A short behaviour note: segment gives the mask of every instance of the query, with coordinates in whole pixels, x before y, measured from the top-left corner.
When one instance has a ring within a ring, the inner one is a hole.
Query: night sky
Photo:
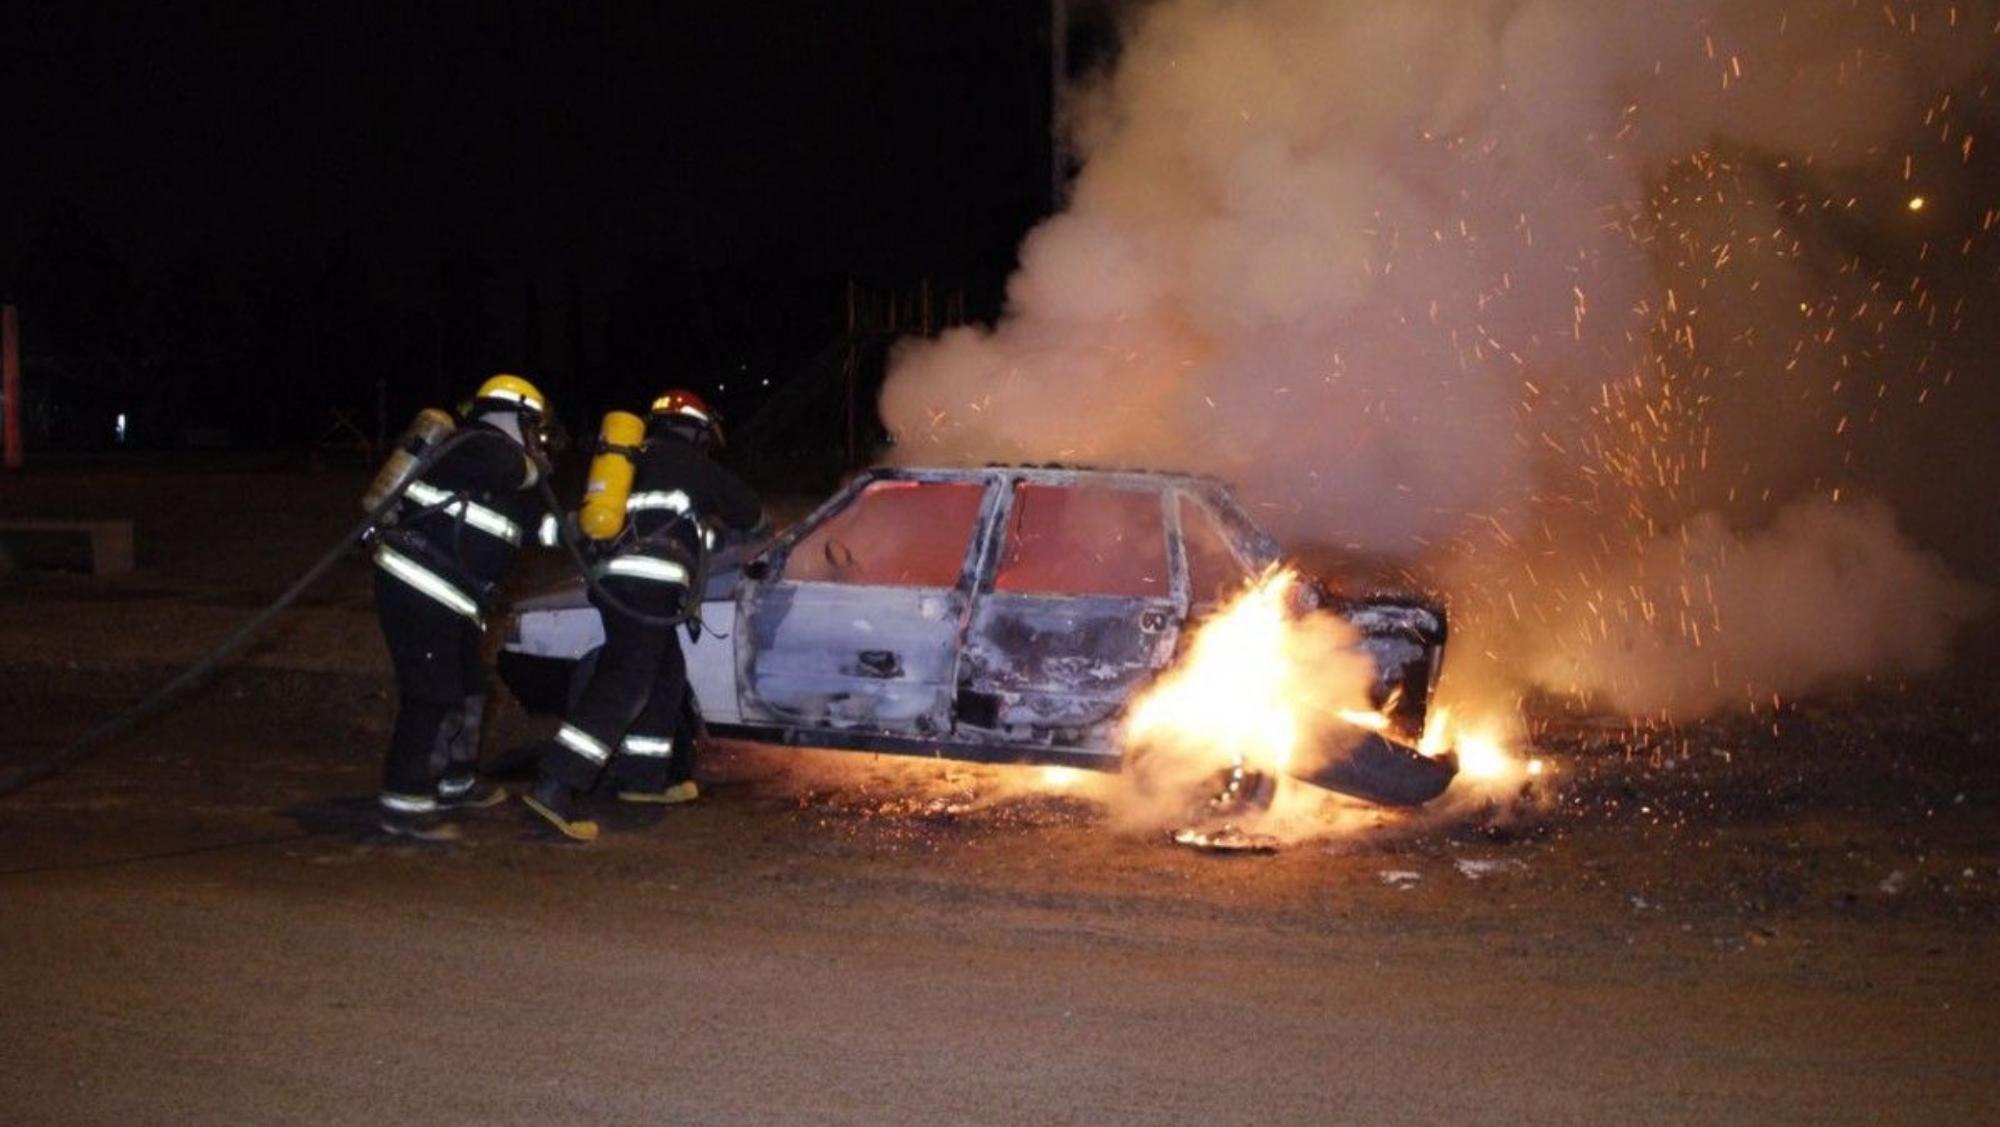
[[[0,290],[22,307],[31,358],[81,398],[173,391],[134,405],[135,439],[169,446],[193,429],[237,443],[281,444],[309,436],[330,403],[366,402],[381,379],[397,417],[500,367],[542,378],[575,421],[669,381],[714,386],[741,371],[739,390],[788,375],[839,331],[846,279],[882,290],[964,291],[973,312],[991,312],[1021,236],[1048,207],[1046,5],[859,0],[825,4],[38,4],[13,9],[4,44],[7,174],[0,218]],[[187,398],[230,406],[190,412]]]

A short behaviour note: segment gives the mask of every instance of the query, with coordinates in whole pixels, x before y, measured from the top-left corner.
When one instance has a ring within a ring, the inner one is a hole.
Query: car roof
[[[909,466],[876,466],[863,472],[869,478],[898,478],[914,480],[965,480],[1003,477],[1053,485],[1084,482],[1133,488],[1158,489],[1172,487],[1188,488],[1200,492],[1219,491],[1230,494],[1229,484],[1213,476],[1173,471],[1085,466],[1055,463],[989,463],[982,466],[946,467]]]
[[[1020,464],[992,463],[982,466],[948,467],[876,466],[862,472],[827,504],[832,505],[873,481],[956,482],[1018,480],[1048,486],[1083,485],[1161,492],[1171,489],[1181,489],[1207,501],[1230,526],[1226,533],[1254,560],[1268,562],[1282,555],[1279,545],[1248,512],[1227,482],[1210,475],[1155,470],[1099,468],[1062,464]]]

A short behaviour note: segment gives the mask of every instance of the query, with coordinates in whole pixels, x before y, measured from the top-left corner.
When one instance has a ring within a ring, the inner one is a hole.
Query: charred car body
[[[991,467],[956,469],[877,468],[860,475],[821,507],[767,544],[717,553],[701,600],[706,636],[686,650],[691,708],[710,733],[772,742],[1007,762],[1117,768],[1116,726],[1126,703],[1172,662],[1185,633],[1233,592],[1280,559],[1277,543],[1258,528],[1220,480],[1188,475],[1051,468]],[[1309,613],[1337,613],[1351,622],[1375,668],[1372,698],[1389,723],[1307,781],[1379,802],[1414,805],[1440,794],[1456,771],[1450,756],[1428,758],[1413,751],[1442,664],[1444,612],[1424,599],[1404,596],[1339,597],[1314,584]],[[602,644],[602,624],[579,584],[518,604],[498,663],[502,679],[531,712],[560,712],[580,669]]]

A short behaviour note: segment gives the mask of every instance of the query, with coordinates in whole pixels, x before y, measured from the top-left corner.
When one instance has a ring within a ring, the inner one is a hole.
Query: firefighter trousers
[[[403,812],[418,813],[434,808],[437,796],[461,793],[472,785],[478,759],[480,726],[487,694],[481,658],[482,629],[476,622],[378,568],[374,576],[376,610],[394,668],[399,704],[383,772],[383,803]]]
[[[694,776],[694,750],[692,736],[676,741],[686,696],[686,670],[675,628],[636,621],[605,602],[593,591],[590,598],[604,620],[605,640],[586,685],[541,762],[542,774],[577,790],[591,790],[605,773],[622,790],[656,792]],[[679,610],[687,588],[677,584],[612,575],[600,580],[612,595],[643,614],[665,617]]]

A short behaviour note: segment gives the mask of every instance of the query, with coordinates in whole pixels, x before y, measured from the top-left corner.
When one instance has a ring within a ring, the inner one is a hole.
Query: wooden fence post
[[[21,387],[18,316],[16,307],[10,304],[0,308],[0,399],[0,413],[4,413],[4,463],[7,469],[21,469],[24,459],[22,425],[23,409]]]

